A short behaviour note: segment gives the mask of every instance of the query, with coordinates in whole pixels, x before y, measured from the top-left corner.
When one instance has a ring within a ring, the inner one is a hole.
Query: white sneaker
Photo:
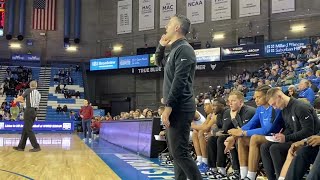
[[[84,142],[86,142],[86,138],[85,138],[81,140]]]
[[[89,143],[93,142],[92,141],[92,138],[89,138]]]

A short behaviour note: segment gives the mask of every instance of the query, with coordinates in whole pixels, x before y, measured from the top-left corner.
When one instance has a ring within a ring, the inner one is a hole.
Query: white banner
[[[204,21],[204,0],[187,0],[186,2],[187,12],[187,16],[191,22],[191,24],[203,23]]]
[[[295,11],[295,0],[272,0],[272,14],[286,12]]]
[[[160,0],[160,28],[164,28],[167,24],[171,17],[176,14],[176,0]]]
[[[249,16],[260,15],[260,0],[239,0],[239,17],[245,17]]]
[[[154,4],[154,0],[139,0],[139,31],[149,30],[154,29],[154,9],[155,11]]]
[[[203,62],[207,62],[220,61],[220,48],[211,48],[207,49],[201,49],[195,50],[195,52],[196,58],[198,63]]]
[[[123,1],[118,1],[118,5],[117,20],[117,34],[121,34],[130,33],[132,32],[132,0],[121,0]]]
[[[222,20],[231,19],[231,0],[212,0],[212,7],[211,20],[214,21]]]

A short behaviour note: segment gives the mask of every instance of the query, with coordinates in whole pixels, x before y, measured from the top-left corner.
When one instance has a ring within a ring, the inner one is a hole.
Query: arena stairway
[[[49,92],[49,88],[51,77],[51,67],[41,67],[40,69],[38,85],[38,90],[41,94],[41,98],[39,106],[39,111],[38,109],[37,116],[38,120],[46,120],[47,110],[47,104]]]

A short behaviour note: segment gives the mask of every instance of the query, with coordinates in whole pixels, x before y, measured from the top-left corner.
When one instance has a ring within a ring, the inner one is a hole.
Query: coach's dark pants
[[[175,180],[186,180],[187,178],[191,180],[198,180],[202,179],[201,175],[194,160],[191,158],[189,146],[188,147],[189,142],[189,138],[191,122],[194,116],[195,112],[181,112],[173,111],[169,117],[170,125],[167,131],[168,145],[169,151],[173,157],[174,164]]]
[[[208,161],[208,166],[211,168],[221,167],[225,167],[227,166],[226,162],[227,158],[227,156],[224,152],[225,147],[224,142],[228,136],[223,136],[215,137],[217,136],[213,136],[209,138],[207,143]],[[232,159],[232,168],[235,170],[239,170],[240,168],[237,150],[236,148],[235,148],[230,151]]]
[[[32,131],[32,127],[34,123],[36,116],[36,110],[33,108],[26,108],[24,112],[24,124],[20,141],[18,147],[18,148],[23,149],[25,149],[27,139],[29,138],[30,141],[33,148],[38,148],[40,147],[38,143],[37,142],[34,132]]]
[[[282,168],[287,156],[288,151],[292,143],[291,142],[283,143],[278,143],[268,142],[261,145],[260,148],[261,160],[262,158],[263,165],[267,175],[268,180],[275,180],[279,178]]]
[[[309,168],[311,164],[313,164],[312,168],[310,172],[307,177],[307,180],[319,180],[320,178],[320,155],[319,146],[313,147],[309,146],[305,146],[307,147],[304,147],[299,150],[298,151],[296,156],[291,163],[285,179],[303,179],[303,177]]]

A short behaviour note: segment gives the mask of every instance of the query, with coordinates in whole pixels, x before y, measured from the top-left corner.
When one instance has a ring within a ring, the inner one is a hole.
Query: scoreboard
[[[0,36],[3,36],[3,32],[5,23],[5,0],[0,0]]]

